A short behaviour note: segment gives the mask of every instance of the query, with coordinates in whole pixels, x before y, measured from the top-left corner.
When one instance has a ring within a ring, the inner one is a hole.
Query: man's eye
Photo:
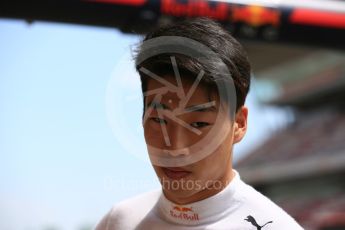
[[[167,124],[167,121],[166,120],[155,117],[153,117],[149,119],[151,119],[151,120],[157,123],[162,124]]]
[[[200,128],[210,125],[209,123],[205,122],[194,122],[190,124],[192,125],[190,126],[193,126],[195,128]]]

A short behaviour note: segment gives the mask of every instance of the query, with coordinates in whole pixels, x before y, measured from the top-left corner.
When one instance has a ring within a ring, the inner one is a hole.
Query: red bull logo
[[[192,208],[183,207],[175,206],[174,205],[173,210],[174,210],[182,212],[193,212]]]
[[[231,21],[235,23],[244,23],[255,27],[258,26],[269,25],[277,27],[280,23],[281,14],[279,10],[255,5],[245,6],[238,6],[226,3],[221,1],[214,2],[210,5],[210,1],[200,0],[201,1],[189,0],[182,1],[174,0],[161,0],[161,11],[163,14],[176,16],[179,17],[192,17],[205,16],[223,21]]]
[[[180,219],[188,220],[193,221],[199,220],[199,218],[198,214],[193,211],[192,207],[174,206],[170,211],[170,215],[175,218]]]

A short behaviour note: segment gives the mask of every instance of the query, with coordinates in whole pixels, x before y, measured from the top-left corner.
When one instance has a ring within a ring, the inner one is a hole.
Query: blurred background
[[[234,154],[235,168],[240,172],[242,179],[269,197],[281,206],[307,229],[326,230],[345,229],[345,110],[345,1],[318,0],[247,1],[129,0],[49,1],[40,2],[15,0],[10,2],[2,1],[0,7],[0,229],[9,230],[91,230],[114,203],[160,186],[148,161],[141,126],[142,103],[139,79],[134,70],[133,51],[144,33],[157,26],[186,18],[204,16],[212,18],[223,24],[244,46],[248,53],[253,69],[253,84],[246,103],[249,108],[248,133],[241,143],[235,146]]]

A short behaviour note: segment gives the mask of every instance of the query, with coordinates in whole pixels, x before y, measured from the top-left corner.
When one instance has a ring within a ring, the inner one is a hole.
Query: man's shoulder
[[[242,182],[241,188],[238,192],[243,205],[241,212],[247,212],[243,213],[245,216],[244,220],[248,222],[255,220],[255,218],[262,223],[266,223],[270,222],[269,224],[271,228],[267,227],[267,229],[296,229],[296,230],[303,229],[289,214],[270,199],[246,183]]]
[[[155,189],[157,190],[150,191],[124,200],[114,205],[108,213],[101,220],[96,227],[96,230],[102,230],[119,229],[115,227],[120,225],[123,230],[125,225],[129,227],[134,225],[142,220],[152,209],[158,200],[161,193],[161,189]]]

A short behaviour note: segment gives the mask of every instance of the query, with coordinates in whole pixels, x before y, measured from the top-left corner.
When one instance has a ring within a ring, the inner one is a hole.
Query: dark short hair
[[[212,50],[221,59],[228,69],[232,78],[236,91],[236,111],[243,106],[250,87],[251,67],[246,52],[240,43],[227,31],[218,23],[208,18],[195,18],[176,22],[172,24],[159,27],[155,29],[144,37],[141,44],[151,39],[163,36],[177,36],[191,39],[200,43]],[[221,84],[228,84],[228,79],[217,79],[207,70],[213,69],[217,66],[214,60],[210,59],[202,64],[196,59],[179,54],[174,54],[181,78],[190,77],[196,78],[201,68],[206,73],[200,82],[212,91],[216,86],[216,81],[221,81]],[[143,95],[147,88],[147,84],[148,76],[139,69],[143,67],[162,77],[165,75],[174,75],[170,58],[171,54],[160,54],[147,59],[138,64],[138,58],[141,54],[142,50],[140,44],[135,57],[136,65],[136,69],[140,76]],[[144,97],[144,112],[145,110],[145,95]]]

